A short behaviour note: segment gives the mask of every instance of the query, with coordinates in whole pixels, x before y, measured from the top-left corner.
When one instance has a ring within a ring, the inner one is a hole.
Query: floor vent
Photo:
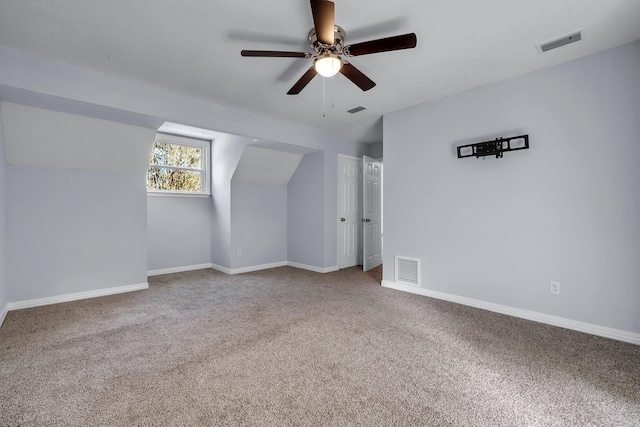
[[[581,34],[580,30],[575,32],[550,41],[538,44],[537,47],[540,53],[542,53],[565,45],[576,42],[581,40]]]
[[[395,256],[395,282],[407,284],[420,287],[420,259],[405,257]]]
[[[367,109],[367,107],[362,105],[358,106],[346,111],[352,114],[354,114]]]

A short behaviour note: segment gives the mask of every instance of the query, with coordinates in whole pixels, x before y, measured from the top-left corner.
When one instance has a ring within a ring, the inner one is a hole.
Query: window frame
[[[177,166],[171,166],[151,164],[151,152],[149,158],[149,162],[147,165],[147,174],[145,177],[145,187],[148,183],[148,172],[151,167],[197,171],[201,172],[201,177],[202,191],[198,192],[193,191],[163,190],[152,189],[147,187],[147,196],[154,196],[185,197],[208,197],[211,195],[210,184],[211,164],[209,152],[212,140],[206,140],[169,134],[157,133],[153,143],[161,143],[198,148],[202,149],[201,160],[201,169],[188,168]]]

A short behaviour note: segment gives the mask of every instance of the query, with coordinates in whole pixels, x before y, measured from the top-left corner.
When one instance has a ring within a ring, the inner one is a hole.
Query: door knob
[[[345,218],[340,218],[341,223],[342,222],[345,222],[346,221]]]

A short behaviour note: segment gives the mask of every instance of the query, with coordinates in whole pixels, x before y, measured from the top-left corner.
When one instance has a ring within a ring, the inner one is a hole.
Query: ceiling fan
[[[342,57],[350,57],[390,51],[414,48],[417,43],[416,34],[412,33],[358,43],[350,45],[345,45],[346,33],[340,26],[335,25],[335,6],[332,1],[324,0],[310,0],[314,24],[314,28],[309,32],[308,37],[313,53],[302,52],[252,50],[242,50],[241,55],[247,57],[279,57],[302,58],[314,58],[313,66],[301,77],[287,93],[289,95],[299,94],[314,77],[319,74],[325,77],[331,77],[340,72],[365,92],[377,85],[350,63],[342,59]]]

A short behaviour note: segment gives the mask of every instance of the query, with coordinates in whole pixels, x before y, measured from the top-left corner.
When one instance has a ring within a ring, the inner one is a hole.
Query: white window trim
[[[212,195],[208,194],[199,192],[187,192],[173,191],[151,190],[147,190],[147,197],[186,197],[207,198]]]
[[[165,190],[147,189],[147,196],[176,197],[199,197],[203,198],[211,196],[210,183],[210,151],[211,141],[184,137],[169,134],[157,133],[154,142],[166,143],[178,145],[183,145],[200,148],[202,149],[202,158],[203,162],[201,171],[202,175],[201,181],[203,186],[203,192],[193,192],[169,190]],[[167,166],[168,168],[179,169],[192,169],[177,167]],[[152,165],[148,164],[148,168]]]

